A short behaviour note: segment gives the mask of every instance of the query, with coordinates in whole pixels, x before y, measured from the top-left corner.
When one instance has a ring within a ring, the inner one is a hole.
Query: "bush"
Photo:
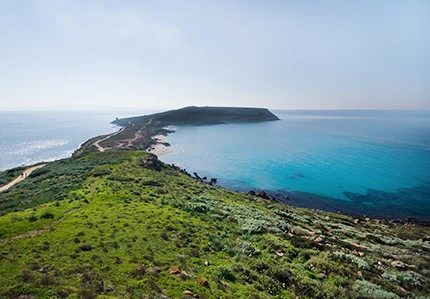
[[[41,215],[42,220],[43,219],[52,219],[54,218],[54,214],[48,211],[44,213]]]
[[[31,272],[27,270],[24,270],[21,275],[21,280],[26,283],[34,281],[34,278]]]
[[[40,284],[43,285],[48,286],[46,285],[51,285],[55,284],[55,278],[47,274],[44,274],[40,279]]]
[[[421,289],[426,283],[425,278],[419,274],[412,271],[407,271],[396,277],[401,281],[401,282],[403,286],[404,286],[411,289]]]
[[[230,267],[223,265],[222,265],[218,267],[217,272],[217,276],[221,279],[229,281],[233,281],[232,282],[236,280],[236,278],[233,271]]]
[[[395,299],[400,298],[400,297],[393,293],[386,291],[383,289],[378,285],[372,283],[365,280],[357,280],[353,286],[352,288],[355,292],[357,297],[362,298],[386,299]]]
[[[80,250],[85,251],[90,251],[94,248],[92,246],[88,244],[84,244],[85,245],[81,245],[79,248]]]
[[[37,216],[34,214],[33,214],[29,216],[28,219],[30,222],[34,222],[38,220]]]
[[[241,241],[239,244],[239,248],[240,247],[243,254],[249,257],[257,256],[261,254],[261,251],[255,247],[250,243],[245,241]]]
[[[79,298],[86,299],[93,299],[97,298],[97,295],[90,290],[81,290],[79,293]]]

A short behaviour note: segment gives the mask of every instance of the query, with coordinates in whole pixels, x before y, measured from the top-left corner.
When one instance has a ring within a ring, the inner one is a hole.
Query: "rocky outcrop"
[[[162,170],[162,163],[159,161],[158,160],[155,155],[151,155],[147,158],[139,161],[139,166],[144,167],[144,168],[153,170],[160,171]]]

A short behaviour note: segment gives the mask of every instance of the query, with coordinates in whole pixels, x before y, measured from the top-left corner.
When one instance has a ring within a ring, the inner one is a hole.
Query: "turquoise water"
[[[261,189],[288,196],[291,204],[377,217],[411,217],[423,219],[430,219],[430,111],[275,111],[282,121],[253,124],[236,124],[194,127],[179,127],[175,133],[169,135],[168,141],[172,146],[172,153],[161,158],[164,162],[177,164],[191,172],[197,171],[201,176],[217,177],[220,185],[229,189],[240,191],[257,190]]]

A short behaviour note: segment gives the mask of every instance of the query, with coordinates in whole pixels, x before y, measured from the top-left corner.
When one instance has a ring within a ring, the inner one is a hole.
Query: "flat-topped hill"
[[[129,126],[130,124],[156,122],[166,125],[206,125],[230,123],[251,122],[258,122],[278,120],[280,119],[266,108],[254,108],[232,107],[198,107],[192,106],[155,114],[129,118],[119,119],[112,122],[114,124],[122,126]]]
[[[170,131],[165,129],[166,126],[173,125],[211,125],[233,123],[249,123],[271,121],[279,120],[280,119],[266,108],[221,107],[195,107],[193,106],[164,112],[141,116],[119,119],[117,119],[111,123],[124,127],[119,131],[109,135],[96,137],[85,142],[78,151],[76,151],[75,156],[80,156],[92,152],[116,149],[129,150],[145,150],[158,142],[154,137],[156,135],[167,135]]]

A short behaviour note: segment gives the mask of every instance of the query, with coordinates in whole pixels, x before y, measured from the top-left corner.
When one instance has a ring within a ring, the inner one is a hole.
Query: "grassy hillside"
[[[76,158],[57,161],[37,170],[23,182],[0,194],[0,297],[9,298],[62,298],[294,298],[394,298],[406,297],[428,298],[430,294],[430,261],[429,228],[412,225],[368,219],[353,219],[347,216],[291,207],[256,197],[236,193],[201,183],[165,165],[146,153],[129,151],[107,151]],[[0,177],[9,178],[12,172],[0,173]]]

